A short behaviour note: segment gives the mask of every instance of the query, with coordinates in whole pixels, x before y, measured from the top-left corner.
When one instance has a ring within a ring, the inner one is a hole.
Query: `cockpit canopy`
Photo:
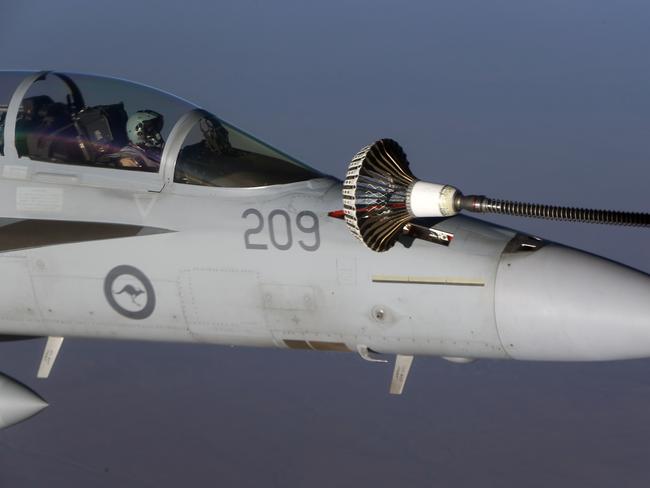
[[[11,155],[36,161],[90,167],[158,173],[168,170],[176,183],[217,187],[256,187],[296,182],[321,177],[320,173],[188,102],[156,89],[122,80],[81,74],[0,72],[0,155]]]

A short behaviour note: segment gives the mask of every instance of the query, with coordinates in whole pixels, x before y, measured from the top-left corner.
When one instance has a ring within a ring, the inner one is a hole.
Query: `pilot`
[[[219,120],[213,117],[205,117],[200,122],[200,129],[203,135],[203,141],[204,149],[213,154],[220,155],[227,155],[232,153],[233,149],[229,141],[228,132],[220,122]]]
[[[129,144],[121,149],[117,156],[118,158],[118,166],[124,168],[141,169],[147,171],[157,172],[160,166],[162,151],[164,145],[164,141],[160,132],[164,124],[164,120],[162,115],[152,110],[142,110],[136,112],[128,118],[126,129],[129,140]]]
[[[175,181],[198,185],[215,185],[218,178],[223,178],[234,170],[234,159],[238,154],[237,150],[233,148],[229,140],[229,132],[215,116],[207,115],[200,120],[198,126],[202,136],[199,142],[183,147],[177,159],[175,175]]]

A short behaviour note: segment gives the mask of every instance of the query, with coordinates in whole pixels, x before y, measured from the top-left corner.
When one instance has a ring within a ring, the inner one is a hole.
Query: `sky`
[[[342,177],[351,157],[363,146],[381,137],[393,137],[406,149],[415,175],[422,179],[453,184],[467,193],[566,205],[648,211],[647,182],[650,175],[650,3],[638,0],[469,1],[327,1],[149,2],[5,1],[0,4],[0,69],[51,69],[118,76],[161,88],[200,105],[326,173]],[[357,355],[171,344],[67,340],[49,381],[34,379],[44,342],[0,343],[0,370],[34,388],[52,405],[32,420],[0,432],[0,486],[31,487],[49,482],[65,487],[285,486],[529,486],[647,487],[650,477],[650,362],[646,360],[591,364],[479,361],[469,365],[451,364],[437,358],[416,358],[403,397],[387,395],[391,367],[364,362]],[[650,234],[645,230],[486,217],[490,220],[613,259],[650,273]]]

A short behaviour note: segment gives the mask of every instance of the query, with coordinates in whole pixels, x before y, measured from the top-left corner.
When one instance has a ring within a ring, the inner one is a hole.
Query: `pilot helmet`
[[[211,116],[203,118],[200,122],[200,129],[203,135],[206,147],[212,152],[218,154],[228,154],[232,149],[228,136],[228,132],[220,122],[219,120]]]
[[[136,112],[128,118],[126,127],[129,140],[135,145],[150,148],[162,149],[163,144],[163,140],[160,132],[163,126],[164,120],[162,115],[152,110],[142,110]]]

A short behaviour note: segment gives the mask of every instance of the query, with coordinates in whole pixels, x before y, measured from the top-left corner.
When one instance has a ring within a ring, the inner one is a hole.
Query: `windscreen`
[[[195,124],[184,141],[176,163],[174,181],[178,183],[217,187],[258,187],[290,183],[317,178],[322,175],[298,161],[210,114],[205,113]]]

